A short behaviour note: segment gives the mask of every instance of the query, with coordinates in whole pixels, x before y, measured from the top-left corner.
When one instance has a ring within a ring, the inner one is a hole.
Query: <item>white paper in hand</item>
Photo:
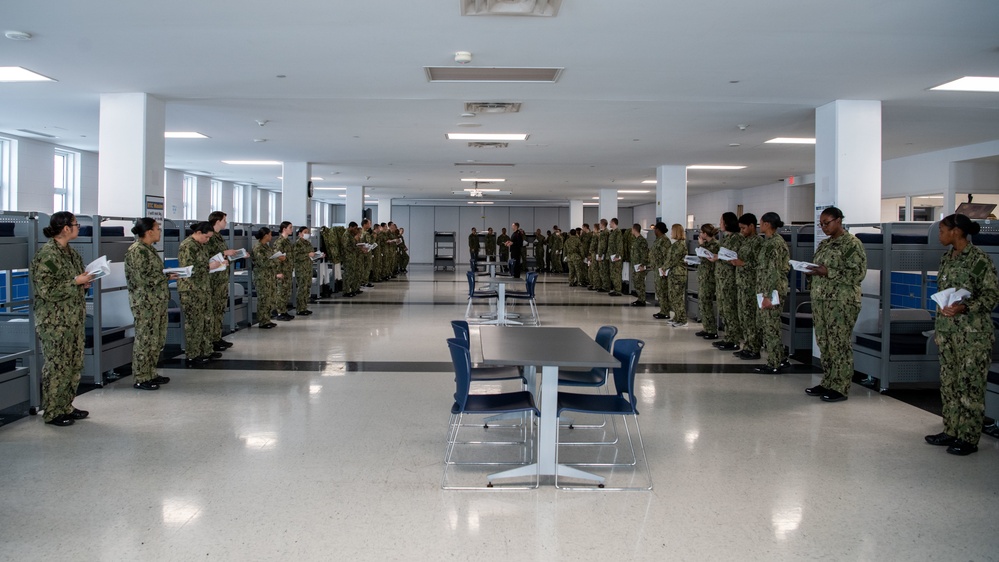
[[[215,273],[226,270],[228,264],[225,258],[222,253],[218,253],[209,259],[209,263],[214,262],[221,263],[218,267],[213,268],[208,271],[211,273]]]
[[[176,275],[180,278],[190,278],[193,274],[193,266],[185,266],[187,267],[167,268],[163,269],[163,273],[167,275]]]
[[[697,256],[690,255],[686,256],[685,256],[684,260],[686,264],[693,265],[698,265],[701,263],[701,259]]]
[[[738,254],[730,249],[726,248],[720,248],[718,255],[719,259],[726,261],[730,261],[738,259]]]
[[[94,280],[104,277],[110,274],[110,262],[105,255],[96,259],[85,267],[85,272],[92,275]]]
[[[960,289],[948,288],[933,294],[930,297],[933,301],[937,303],[940,308],[944,308],[951,305],[955,304],[972,295],[965,289]]]
[[[695,255],[702,257],[706,259],[713,259],[717,256],[711,252],[707,248],[700,246],[695,249]]]
[[[813,263],[801,261],[793,260],[789,260],[789,263],[794,270],[807,273],[819,266]]]
[[[286,255],[285,253],[278,251],[275,252],[275,253],[271,255],[269,259],[277,259]]]
[[[232,262],[243,258],[247,258],[248,254],[245,248],[239,248],[234,255],[227,257],[228,261]]]

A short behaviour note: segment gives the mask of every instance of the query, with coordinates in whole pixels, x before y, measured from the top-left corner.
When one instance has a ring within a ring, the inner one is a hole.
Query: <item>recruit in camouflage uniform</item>
[[[377,279],[374,272],[375,255],[373,251],[362,252],[358,267],[360,276],[359,280],[358,291],[361,285],[369,284]],[[370,229],[362,229],[359,242],[372,245],[376,243],[374,232]],[[358,242],[350,242],[355,244]]]
[[[127,283],[129,303],[134,319],[134,329],[133,356],[131,368],[135,383],[145,383],[157,378],[156,366],[166,340],[168,322],[169,290],[169,279],[163,272],[164,263],[154,247],[137,238],[125,253],[124,268]]]
[[[177,286],[184,317],[185,353],[189,360],[209,357],[213,352],[212,342],[219,335],[212,333],[212,290],[209,269],[209,262],[212,255],[208,253],[207,246],[197,241],[193,234],[182,241],[178,249],[178,261],[180,267],[193,266],[192,277],[177,279]]]
[[[211,288],[211,310],[210,327],[211,341],[215,342],[222,339],[224,315],[229,303],[229,280],[230,271],[228,267],[226,271],[213,274],[209,277]],[[228,250],[228,246],[220,233],[214,231],[206,246],[209,257]]]
[[[946,317],[938,310],[935,323],[935,338],[940,350],[940,372],[944,433],[977,447],[983,425],[985,393],[995,337],[995,330],[990,313],[999,303],[999,278],[995,267],[989,256],[979,248],[968,242],[964,250],[956,254],[951,249],[942,256],[938,272],[937,289],[942,290],[950,288],[967,290],[972,294],[961,301],[966,307],[966,313]]]
[[[399,266],[400,272],[405,272],[408,270],[409,260],[410,259],[407,246],[405,242],[403,229],[400,229],[399,236],[400,259]]]
[[[852,333],[861,309],[861,283],[867,273],[867,259],[863,244],[853,234],[844,231],[840,236],[826,238],[820,242],[811,262],[827,267],[827,276],[811,276],[810,294],[812,307],[814,332],[820,353],[823,375],[820,386],[847,396],[854,372],[854,356],[852,346]]]
[[[766,298],[770,298],[776,289],[780,303],[774,308],[763,309],[758,307],[758,325],[763,341],[764,350],[767,354],[767,366],[774,370],[787,360],[787,352],[781,338],[781,312],[789,290],[788,276],[790,255],[786,242],[778,232],[764,238],[759,247],[756,259],[756,294],[761,294]]]
[[[533,242],[533,252],[535,259],[535,270],[539,272],[546,270],[546,258],[545,253],[546,243],[546,239],[538,228],[535,233],[535,238]]]
[[[486,257],[495,259],[496,255],[497,241],[497,237],[491,226],[487,231],[484,241],[484,249]]]
[[[555,232],[548,239],[549,246],[551,250],[551,257],[548,266],[549,270],[556,274],[561,274],[564,272],[563,261],[565,254],[565,246],[566,242],[561,232]]]
[[[665,234],[658,237],[653,244],[649,254],[649,260],[653,269],[655,295],[660,307],[658,314],[658,318],[663,319],[669,319],[669,306],[667,278],[662,276],[661,271],[666,271],[671,245],[668,235]]]
[[[367,269],[366,262],[370,257],[370,253],[364,251],[363,247],[357,245],[362,243],[363,231],[356,231],[352,234],[349,230],[345,233],[344,240],[345,259],[347,271],[345,278],[344,296],[353,296],[361,292],[361,287],[364,283]]]
[[[74,279],[85,271],[81,256],[71,246],[62,247],[55,239],[50,239],[37,253],[31,263],[29,273],[34,295],[34,311],[36,331],[40,340],[44,361],[42,368],[42,405],[46,422],[71,414],[84,362],[85,324],[86,307],[84,286],[75,284]]]
[[[672,322],[676,324],[687,324],[686,299],[688,276],[687,266],[684,259],[687,254],[687,246],[685,238],[673,240],[668,250],[664,268],[668,270],[668,276],[666,280],[668,305],[667,310],[673,310]]]
[[[588,257],[589,261],[588,270],[588,284],[591,290],[600,290],[599,269],[599,263],[597,259],[600,236],[599,223],[594,223],[594,229],[591,233],[590,242],[588,250]]]
[[[597,253],[603,257],[598,263],[598,285],[600,292],[607,292],[611,291],[610,273],[610,252],[608,251],[610,235],[609,227],[602,221],[600,234],[598,240]]]
[[[622,228],[622,259],[623,263],[631,264],[631,250],[633,246],[633,236],[631,228]],[[628,273],[629,280],[633,277],[632,273],[634,272],[633,266],[631,269],[621,268]]]
[[[630,260],[631,270],[628,272],[631,280],[631,286],[636,295],[637,299],[636,303],[640,303],[643,307],[646,303],[646,285],[647,271],[635,271],[635,265],[643,266],[647,269],[650,268],[649,251],[647,240],[643,236],[640,235],[631,237],[632,241],[630,252]]]
[[[332,228],[322,227],[320,231],[320,235],[324,243],[327,261],[335,266],[340,263],[340,273],[341,289],[343,284],[343,277],[344,273],[342,245],[342,235],[345,230],[344,226],[337,226]],[[329,289],[331,293],[336,292],[335,279]]]
[[[313,276],[313,262],[310,254],[314,254],[315,249],[309,240],[299,236],[296,240],[294,246],[294,274],[296,289],[296,310],[297,314],[311,314],[308,308]]]
[[[570,234],[569,238],[565,241],[564,250],[568,263],[568,281],[570,287],[578,285],[579,275],[579,270],[582,263],[582,257],[580,253],[581,249],[581,242],[578,234]]]
[[[286,258],[282,261],[280,258],[276,260],[277,272],[275,273],[282,274],[282,278],[276,278],[277,294],[276,310],[280,314],[287,314],[288,307],[291,302],[292,282],[292,277],[294,269],[294,243],[290,237],[290,235],[286,236],[281,233],[276,233],[272,242],[275,250],[284,253]]]
[[[724,324],[725,335],[722,341],[717,345],[724,349],[738,349],[743,337],[743,331],[739,316],[738,299],[738,287],[736,279],[736,267],[728,261],[718,259],[715,263],[716,287],[716,296],[719,307],[719,312]],[[738,232],[726,232],[719,243],[719,248],[728,249],[738,254],[744,239]]]
[[[468,246],[470,259],[474,266],[474,262],[476,262],[480,250],[479,237],[475,228],[473,227],[468,237]]]
[[[756,284],[757,257],[762,240],[758,234],[754,233],[748,237],[744,236],[739,248],[738,258],[746,264],[736,268],[736,280],[738,304],[739,324],[742,329],[745,343],[742,350],[747,354],[759,354],[762,347],[762,337],[760,332]]]
[[[499,250],[499,263],[505,267],[509,260],[510,251],[508,245],[507,247],[506,242],[510,241],[510,237],[505,232],[503,228],[503,232],[496,238]]]
[[[581,258],[581,262],[578,267],[577,278],[577,286],[589,287],[589,262],[590,258],[589,254],[589,250],[592,234],[588,228],[579,232],[580,245],[579,254]]]
[[[257,295],[257,320],[261,326],[270,324],[271,315],[277,308],[277,260],[270,257],[276,252],[272,243],[257,242],[254,246],[251,254],[253,266],[253,280]]]
[[[699,313],[703,329],[708,337],[717,336],[718,326],[715,306],[717,299],[717,289],[716,268],[722,267],[703,257],[698,267],[698,297]],[[712,237],[704,241],[701,246],[713,254],[717,254],[720,246],[718,240]]]
[[[620,296],[623,282],[623,270],[625,249],[624,242],[621,230],[617,224],[617,220],[614,218],[611,222],[608,238],[607,254],[606,258],[608,270],[608,287],[611,291],[610,296]]]

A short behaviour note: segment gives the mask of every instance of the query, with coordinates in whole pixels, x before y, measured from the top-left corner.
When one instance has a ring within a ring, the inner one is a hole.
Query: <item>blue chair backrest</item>
[[[447,341],[449,348],[455,373],[455,389],[454,398],[457,411],[464,411],[469,393],[471,382],[471,366],[469,345],[468,342],[458,338],[449,338]]]
[[[538,276],[538,272],[528,272],[526,279],[526,290],[528,297],[532,299],[535,298],[535,291],[536,281]]]
[[[463,340],[467,342],[470,340],[470,335],[468,322],[464,320],[452,320],[451,323],[452,327],[455,337]]]
[[[614,369],[614,379],[617,396],[627,393],[633,411],[637,414],[636,404],[637,400],[634,391],[634,380],[641,353],[646,342],[636,339],[620,339],[613,344],[613,356],[620,361],[621,366]]]
[[[470,299],[474,294],[475,290],[475,275],[473,271],[468,271],[467,276],[469,287],[469,295]]]
[[[602,346],[606,351],[611,352],[612,344],[619,330],[614,326],[603,326],[599,328],[595,338],[596,343]]]

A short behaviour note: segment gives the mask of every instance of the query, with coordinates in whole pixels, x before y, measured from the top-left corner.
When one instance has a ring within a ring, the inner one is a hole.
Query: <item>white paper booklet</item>
[[[220,262],[221,265],[213,269],[208,270],[211,273],[215,273],[226,270],[228,264],[225,258],[221,252],[213,256],[209,259],[209,263],[213,262]]]
[[[193,274],[193,266],[189,266],[185,267],[167,268],[163,269],[163,274],[169,275],[176,274],[180,278],[190,278]]]
[[[634,264],[634,271],[637,272],[641,271],[644,266],[641,264]]]
[[[85,267],[85,272],[92,275],[94,280],[104,277],[110,274],[110,262],[105,255],[96,259]]]
[[[793,269],[799,271],[809,273],[813,268],[818,267],[817,264],[801,261],[793,260],[789,260],[789,263]]]
[[[285,253],[278,251],[275,252],[275,253],[271,255],[269,259],[277,259],[286,255]]]
[[[663,268],[659,268],[659,271],[660,277],[668,277],[670,270],[669,268],[668,268],[664,270]]]
[[[615,262],[613,261],[618,261],[619,258],[620,257],[615,254],[612,254],[610,257],[610,261]]]
[[[320,260],[325,257],[325,254],[319,251],[317,251],[316,253],[315,251],[313,258],[311,258],[315,261]]]
[[[685,263],[689,264],[690,265],[698,265],[701,263],[701,259],[697,256],[691,255],[687,255],[684,259]]]
[[[780,301],[779,296],[777,290],[773,290],[770,296],[771,304],[775,306],[780,305]],[[762,293],[757,293],[758,308],[762,309],[764,296]]]
[[[239,259],[246,258],[248,255],[247,251],[243,248],[239,248],[234,255],[226,257],[231,262]]]
[[[738,254],[730,249],[726,248],[720,248],[718,255],[720,260],[726,261],[730,261],[738,259]]]
[[[698,246],[695,251],[696,256],[699,256],[708,259],[715,259],[716,255],[711,252],[706,248],[702,246]]]
[[[955,304],[966,298],[971,296],[971,293],[965,289],[959,289],[949,288],[931,295],[930,298],[938,304],[942,308]]]

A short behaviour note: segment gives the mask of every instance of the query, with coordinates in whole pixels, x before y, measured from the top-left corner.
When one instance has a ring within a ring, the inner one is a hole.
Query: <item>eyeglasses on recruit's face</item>
[[[838,218],[826,221],[820,221],[820,226],[824,228],[841,219]]]

